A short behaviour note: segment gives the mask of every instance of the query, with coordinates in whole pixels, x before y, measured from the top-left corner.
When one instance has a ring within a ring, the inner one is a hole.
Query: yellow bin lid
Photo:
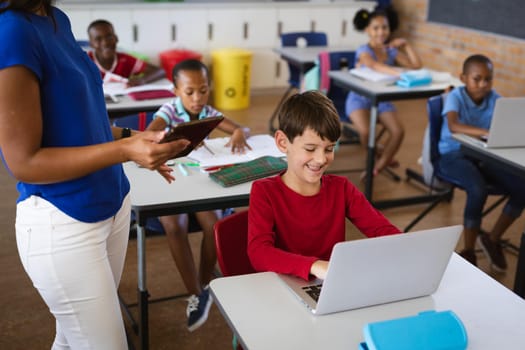
[[[214,50],[211,52],[212,56],[218,57],[225,57],[225,56],[229,57],[233,56],[242,57],[250,57],[254,54],[252,52],[247,50],[236,48],[226,48],[222,49],[218,49]]]

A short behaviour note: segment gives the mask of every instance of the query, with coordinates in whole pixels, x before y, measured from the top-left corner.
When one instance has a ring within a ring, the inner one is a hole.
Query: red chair
[[[248,209],[225,217],[217,222],[214,227],[214,231],[218,263],[223,276],[230,276],[253,273],[256,272],[250,262],[247,252],[248,215]]]
[[[250,262],[247,252],[248,216],[248,209],[225,217],[217,222],[214,227],[214,233],[216,246],[217,260],[223,276],[232,276],[252,273],[256,272]],[[233,349],[238,350],[243,350],[242,346],[238,342],[237,338],[235,334],[232,341]]]

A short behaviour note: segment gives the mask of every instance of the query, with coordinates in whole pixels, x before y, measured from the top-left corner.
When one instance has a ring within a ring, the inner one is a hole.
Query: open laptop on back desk
[[[525,129],[525,97],[511,97],[513,98],[500,97],[496,102],[490,127],[488,137],[484,138],[478,138],[467,135],[464,136],[474,144],[489,149],[525,147],[525,139],[524,135]]]

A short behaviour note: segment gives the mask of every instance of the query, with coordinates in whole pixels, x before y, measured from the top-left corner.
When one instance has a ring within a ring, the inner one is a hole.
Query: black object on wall
[[[522,0],[429,0],[428,21],[447,24],[509,36],[525,39],[525,2]]]

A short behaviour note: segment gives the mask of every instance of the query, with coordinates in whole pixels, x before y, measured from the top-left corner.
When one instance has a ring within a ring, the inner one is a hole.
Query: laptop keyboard
[[[313,299],[317,302],[320,295],[321,291],[322,284],[316,284],[318,285],[314,285],[302,287],[303,290]]]

